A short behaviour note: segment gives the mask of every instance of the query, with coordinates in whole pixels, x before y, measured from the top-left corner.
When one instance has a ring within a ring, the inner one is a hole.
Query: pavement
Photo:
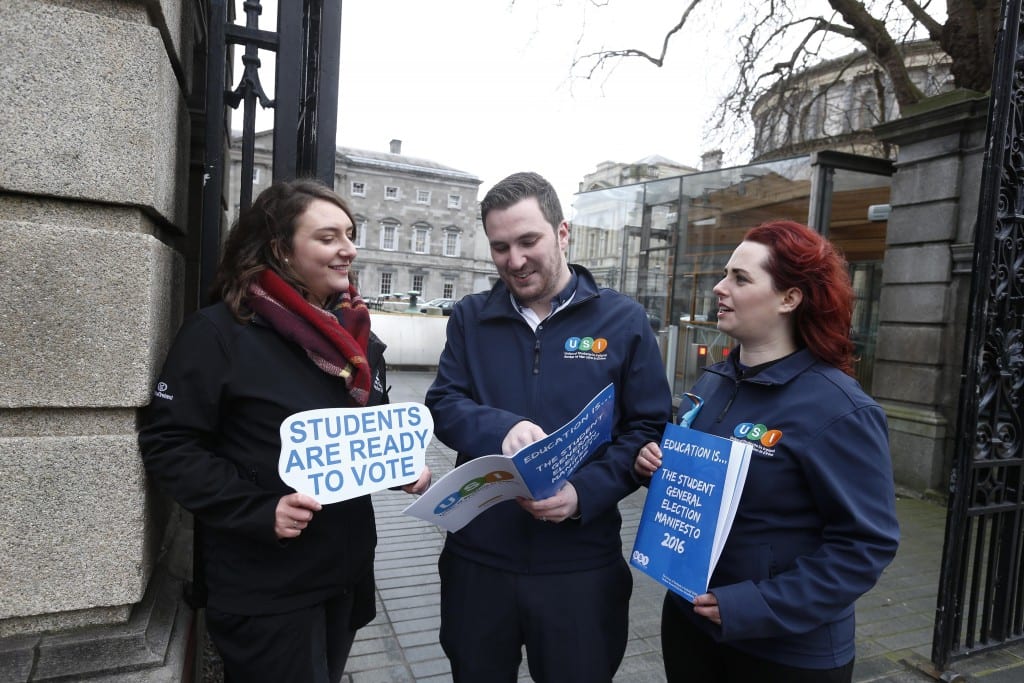
[[[944,672],[931,671],[930,656],[946,513],[944,505],[903,495],[896,500],[902,535],[899,552],[876,586],[857,602],[857,656],[853,679],[857,683],[879,682],[902,683],[939,680],[953,682],[1024,683],[1024,643],[973,655],[950,664]],[[450,683],[450,666],[438,642],[439,616],[439,582],[436,563],[444,541],[444,532],[435,526],[401,513],[412,500],[407,493],[386,491],[374,495],[379,539],[376,565],[377,619],[359,632],[346,667],[346,683]],[[634,570],[634,588],[630,606],[629,643],[614,683],[665,683],[660,642],[660,612],[665,589],[648,577]],[[430,372],[390,370],[391,401],[422,401],[434,374]],[[630,552],[646,493],[642,489],[620,502],[624,554]],[[427,461],[436,479],[454,467],[455,454],[435,439],[428,448]],[[530,681],[524,656],[519,681]]]

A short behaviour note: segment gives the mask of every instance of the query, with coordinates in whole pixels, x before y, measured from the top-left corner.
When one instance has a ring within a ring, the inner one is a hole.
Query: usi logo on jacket
[[[578,337],[574,336],[566,339],[564,346],[563,359],[570,359],[599,360],[607,360],[608,340],[602,337],[595,338],[590,336],[584,337]]]
[[[775,453],[775,446],[781,441],[783,434],[779,429],[770,429],[765,425],[760,423],[756,424],[748,422],[738,424],[734,429],[733,434],[734,439],[752,442],[754,451],[763,456],[774,457]]]

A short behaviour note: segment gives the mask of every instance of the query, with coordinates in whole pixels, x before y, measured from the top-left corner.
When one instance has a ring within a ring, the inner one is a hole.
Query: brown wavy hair
[[[850,279],[847,262],[829,240],[802,224],[793,221],[777,220],[767,222],[749,230],[744,237],[744,241],[756,242],[767,247],[770,253],[768,261],[764,266],[776,290],[782,291],[795,287],[803,293],[803,300],[792,315],[797,342],[808,349],[815,357],[853,376],[853,345],[850,334],[855,295]]]
[[[218,270],[211,288],[211,300],[224,302],[239,321],[251,320],[252,314],[245,304],[249,286],[269,267],[305,297],[309,291],[285,258],[291,251],[297,220],[315,199],[325,200],[339,207],[352,221],[354,232],[356,221],[345,201],[332,190],[316,179],[302,178],[288,181],[277,181],[260,193],[249,208],[241,212],[226,241]]]

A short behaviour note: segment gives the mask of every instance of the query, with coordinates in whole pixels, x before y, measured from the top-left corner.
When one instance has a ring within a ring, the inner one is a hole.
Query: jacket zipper
[[[543,329],[544,323],[547,319],[546,317],[534,331],[535,336],[534,353],[532,375],[539,375],[540,369],[539,365],[540,361],[541,348],[541,344],[539,336]],[[574,302],[566,309],[572,308],[597,296],[598,295],[591,295]]]
[[[733,404],[738,394],[741,383],[746,382],[752,384],[758,384],[766,386],[769,386],[773,383],[769,382],[759,381],[755,379],[749,379],[737,378],[733,380],[734,386],[730,397],[725,405],[715,420],[716,425],[722,421]]]
[[[738,393],[741,380],[737,379],[734,382],[733,390],[727,402],[722,410],[715,420],[716,424],[721,422],[731,407]]]

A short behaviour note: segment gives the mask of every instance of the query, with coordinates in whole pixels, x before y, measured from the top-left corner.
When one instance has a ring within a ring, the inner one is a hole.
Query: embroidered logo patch
[[[154,396],[168,400],[173,400],[173,395],[168,393],[167,393],[169,388],[167,384],[161,381],[157,385],[156,389],[154,392]]]
[[[608,340],[604,338],[584,337],[574,337],[567,338],[564,344],[564,349],[563,358],[570,359],[601,360],[607,359]]]
[[[779,429],[769,429],[765,424],[745,422],[737,425],[732,433],[735,439],[753,442],[755,451],[761,455],[771,457],[775,455],[775,446],[782,440],[783,434]]]

